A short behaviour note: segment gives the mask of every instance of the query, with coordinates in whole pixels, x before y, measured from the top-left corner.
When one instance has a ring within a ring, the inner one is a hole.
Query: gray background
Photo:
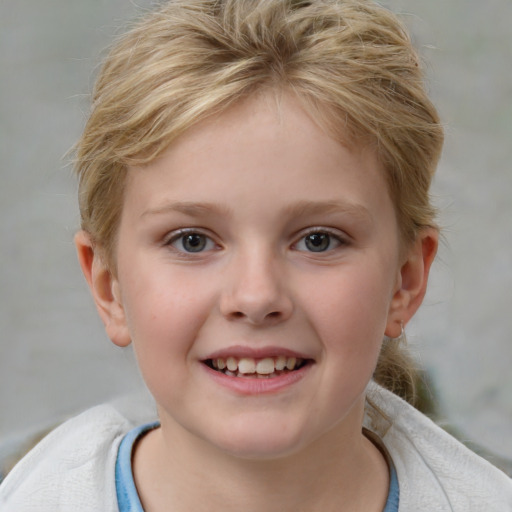
[[[64,155],[78,137],[88,109],[88,98],[100,52],[137,8],[127,0],[0,0],[0,441],[21,436],[86,407],[142,387],[131,352],[117,349],[106,339],[76,262],[72,238],[78,224],[75,180]],[[428,64],[429,86],[447,127],[447,143],[435,185],[436,200],[441,208],[445,240],[433,272],[431,288],[422,310],[407,331],[414,350],[435,381],[445,418],[469,438],[502,455],[512,457],[512,343],[512,170],[512,2],[508,0],[391,0],[384,3],[406,14],[405,18]],[[148,6],[150,1],[137,0],[139,6]]]

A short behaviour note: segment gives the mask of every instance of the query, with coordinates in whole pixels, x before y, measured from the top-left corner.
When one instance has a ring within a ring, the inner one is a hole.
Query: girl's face
[[[365,389],[375,367],[384,334],[399,325],[396,309],[402,286],[398,226],[381,167],[371,149],[343,146],[326,135],[291,98],[285,96],[279,109],[269,96],[256,96],[196,126],[181,136],[159,160],[144,168],[130,168],[117,246],[117,279],[112,282],[113,297],[120,307],[115,329],[110,331],[114,342],[123,345],[132,339],[142,374],[158,405],[163,432],[193,444],[222,450],[240,457],[269,458],[295,453],[319,441],[331,444],[342,436],[360,435]]]

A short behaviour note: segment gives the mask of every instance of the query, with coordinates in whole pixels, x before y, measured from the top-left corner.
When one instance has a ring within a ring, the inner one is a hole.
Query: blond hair
[[[389,11],[367,0],[170,0],[144,18],[114,44],[99,74],[93,96],[92,112],[77,147],[76,166],[79,177],[79,197],[82,226],[103,251],[114,273],[116,236],[121,213],[127,166],[148,164],[158,157],[179,135],[206,117],[220,112],[243,97],[262,89],[287,91],[296,95],[313,118],[341,142],[363,142],[374,145],[385,170],[390,195],[393,201],[404,246],[413,241],[422,228],[435,225],[434,212],[429,199],[429,187],[442,149],[443,133],[437,113],[426,93],[419,58],[402,23]],[[384,348],[381,358],[378,375],[386,358]]]

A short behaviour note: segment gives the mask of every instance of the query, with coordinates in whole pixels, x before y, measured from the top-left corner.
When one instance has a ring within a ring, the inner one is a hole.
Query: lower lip
[[[258,395],[274,393],[281,391],[289,387],[303,379],[311,368],[313,364],[309,363],[299,369],[271,378],[245,377],[237,377],[225,375],[224,373],[214,370],[203,364],[201,365],[211,379],[220,385],[240,394],[247,395]]]

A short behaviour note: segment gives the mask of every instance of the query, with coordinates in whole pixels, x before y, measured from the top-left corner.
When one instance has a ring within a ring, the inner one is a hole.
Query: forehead
[[[296,99],[288,95],[258,94],[241,101],[220,114],[212,116],[192,127],[175,141],[160,158],[143,168],[129,168],[125,201],[140,210],[160,208],[173,201],[193,203],[230,202],[238,199],[263,211],[270,201],[274,205],[278,203],[289,209],[291,202],[320,201],[328,203],[343,201],[366,208],[389,206],[389,198],[382,168],[375,153],[368,145],[344,145],[330,136],[305,111]]]

